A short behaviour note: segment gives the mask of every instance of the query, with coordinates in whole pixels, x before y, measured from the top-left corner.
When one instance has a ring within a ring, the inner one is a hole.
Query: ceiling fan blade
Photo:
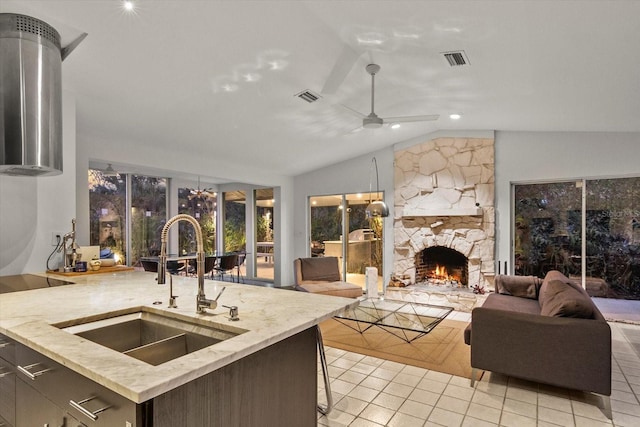
[[[354,66],[358,59],[362,54],[362,52],[358,52],[350,46],[345,44],[342,51],[328,77],[321,91],[322,94],[334,94],[342,84]]]
[[[434,121],[439,119],[439,115],[435,114],[436,115],[429,115],[411,116],[391,117],[387,117],[383,118],[384,122],[389,123],[413,122],[424,121]]]
[[[349,135],[356,134],[363,130],[364,129],[363,126],[359,126],[355,128],[345,132],[344,135]]]
[[[366,115],[362,113],[343,104],[336,104],[357,117],[361,119],[365,118],[367,116]]]

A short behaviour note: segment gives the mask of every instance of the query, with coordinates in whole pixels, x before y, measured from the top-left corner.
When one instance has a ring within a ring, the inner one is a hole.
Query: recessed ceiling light
[[[457,120],[461,118],[461,114],[453,113],[455,114],[450,114],[450,119],[455,120]]]
[[[401,127],[401,125],[397,123],[395,123],[390,126],[392,130],[393,129],[397,129]]]
[[[123,1],[123,8],[127,11],[132,11],[135,9],[135,5],[133,1],[127,0],[125,1]]]
[[[248,82],[256,82],[260,80],[261,79],[261,75],[257,73],[247,73],[242,76],[245,81]]]
[[[233,92],[237,90],[238,90],[239,86],[235,84],[231,83],[229,83],[221,86],[222,90],[226,92]]]

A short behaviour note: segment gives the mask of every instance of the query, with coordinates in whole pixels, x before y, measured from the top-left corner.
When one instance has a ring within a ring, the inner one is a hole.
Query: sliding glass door
[[[640,177],[632,178],[586,180],[586,287],[593,295],[624,299],[640,299]]]
[[[543,277],[549,270],[558,270],[569,276],[581,276],[581,256],[582,246],[581,231],[582,181],[567,182],[515,185],[514,190],[515,199],[514,206],[514,260],[515,274]]]
[[[379,290],[382,290],[382,267],[383,263],[382,254],[383,242],[382,229],[382,218],[368,219],[365,213],[367,207],[371,199],[376,200],[382,198],[382,192],[377,198],[375,194],[361,193],[318,196],[313,196],[309,198],[310,214],[310,250],[311,256],[330,256],[337,257],[340,262],[340,270],[344,280],[360,285],[365,287],[365,275],[366,267],[377,267],[379,278]]]
[[[265,188],[263,189],[254,190],[255,210],[255,232],[256,242],[255,273],[255,277],[259,279],[265,279],[273,281],[274,277],[274,265],[275,261],[274,246],[274,232],[273,228],[274,212],[274,192],[273,188]]]
[[[560,270],[566,275],[581,281],[591,296],[628,299],[640,299],[640,178],[613,178],[564,182],[524,184],[514,184],[513,251],[516,274],[543,277],[550,270]]]

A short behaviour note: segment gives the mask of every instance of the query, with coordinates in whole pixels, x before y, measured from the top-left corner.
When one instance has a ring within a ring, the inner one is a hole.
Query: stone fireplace
[[[460,288],[468,288],[476,286],[492,289],[495,267],[494,249],[495,240],[494,185],[494,139],[464,138],[439,138],[395,152],[394,282],[405,285],[424,284]]]

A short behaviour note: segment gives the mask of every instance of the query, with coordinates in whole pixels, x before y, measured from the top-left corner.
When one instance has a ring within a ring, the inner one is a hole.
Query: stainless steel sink
[[[139,311],[132,313],[111,317],[77,325],[62,327],[63,330],[153,365],[158,365],[215,344],[238,335],[247,331],[237,328],[218,328],[210,326],[205,326],[186,320],[147,311]]]

